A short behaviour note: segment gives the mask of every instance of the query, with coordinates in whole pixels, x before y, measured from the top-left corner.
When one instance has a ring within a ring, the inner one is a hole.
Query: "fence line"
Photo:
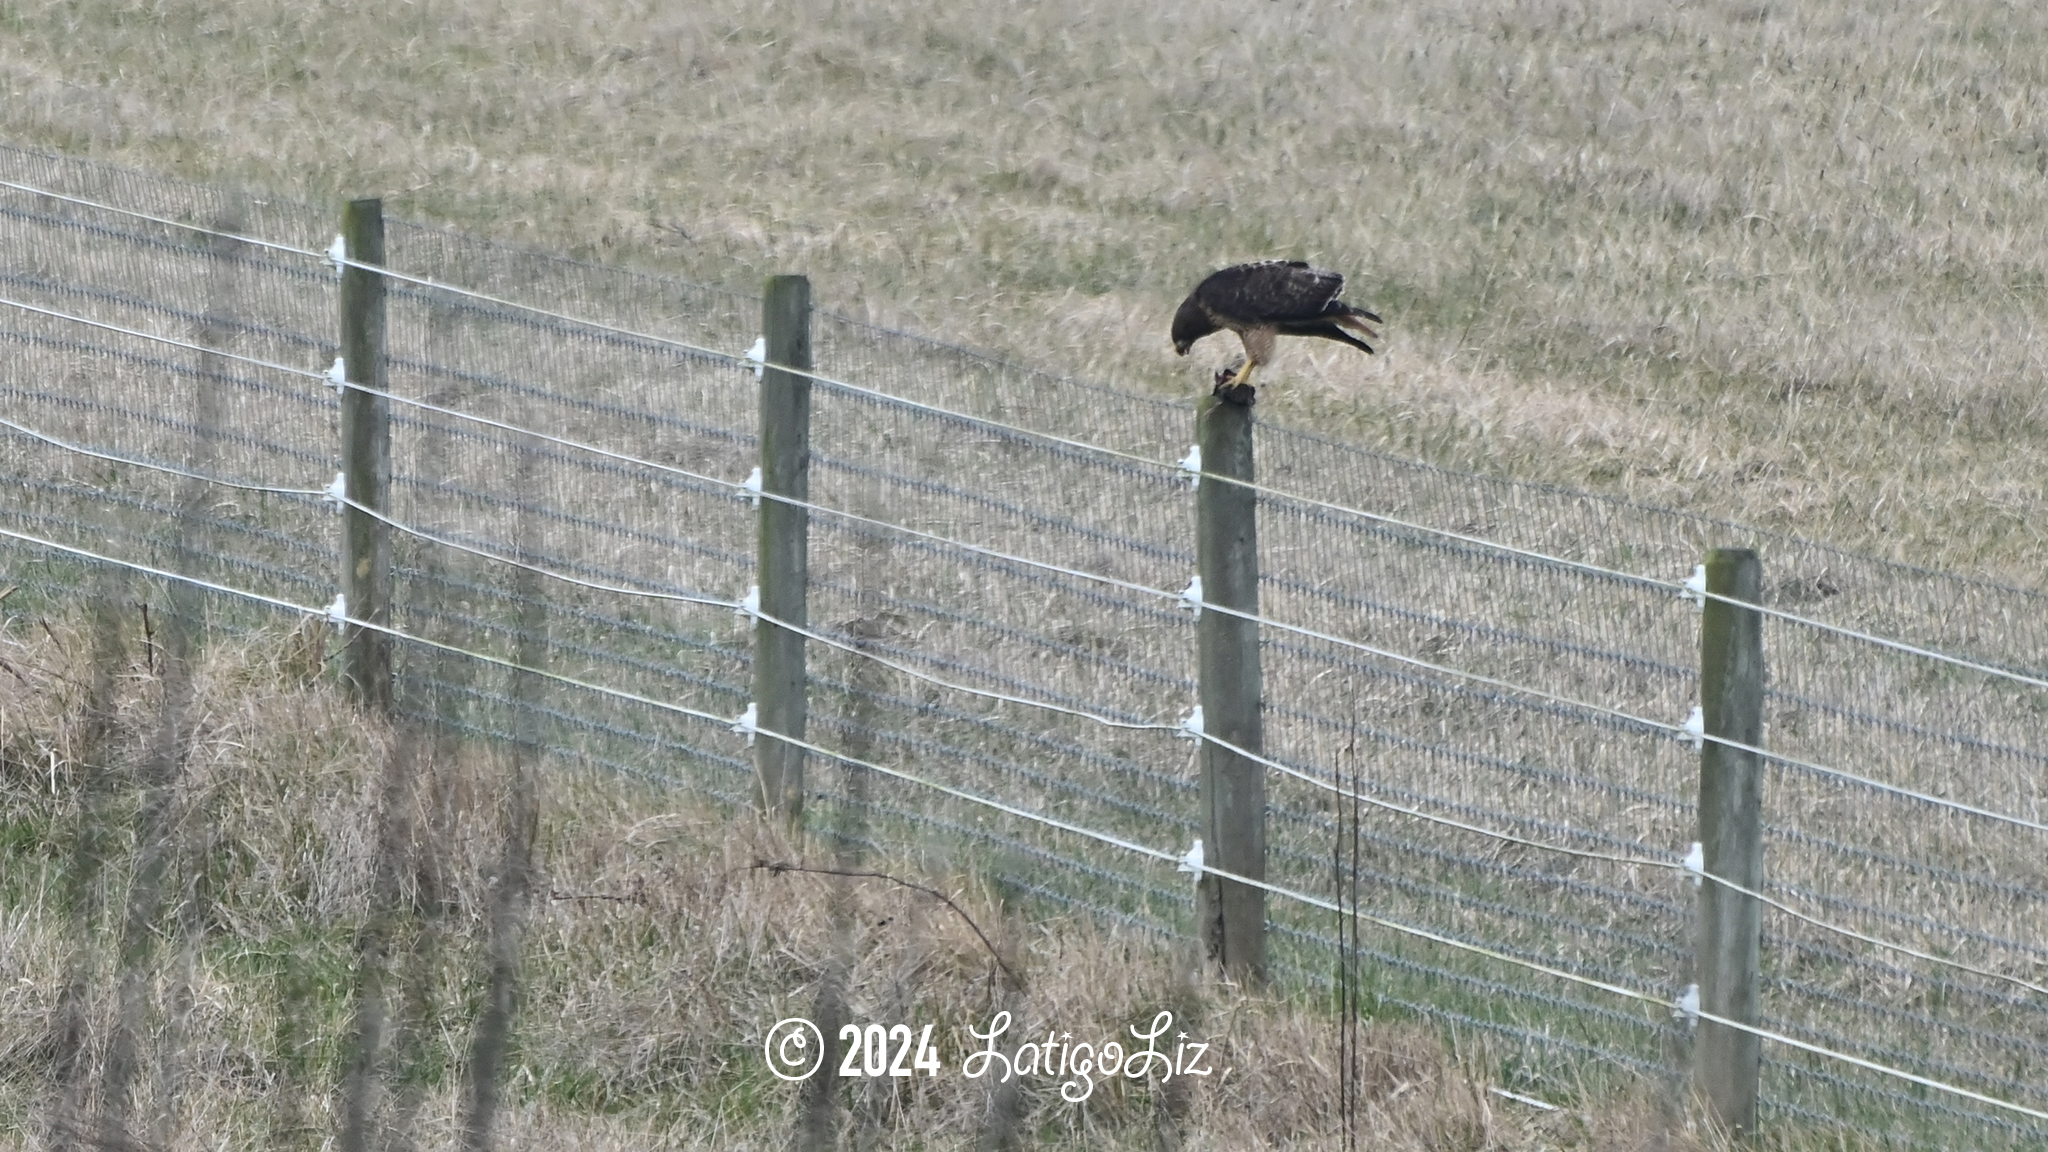
[[[597,591],[684,602],[743,612],[827,645],[943,688],[993,700],[1058,712],[1108,727],[1172,732],[1191,735],[1340,796],[1452,828],[1548,852],[1601,861],[1689,873],[1749,897],[1816,927],[1922,960],[2013,984],[2048,996],[2048,989],[2023,979],[1938,956],[1830,923],[1691,864],[1646,857],[1595,852],[1526,838],[1348,790],[1285,763],[1248,750],[1186,724],[1175,725],[1128,722],[1048,702],[980,689],[939,678],[865,649],[762,613],[747,603],[617,586],[590,581],[427,533],[344,497],[341,501],[403,532],[439,545]],[[334,497],[334,492],[249,484],[83,448],[1,418],[0,424],[45,442],[84,455],[240,489],[291,495]]]
[[[1586,859],[1688,873],[1752,898],[1816,927],[1922,960],[2010,983],[2047,996],[2048,989],[2023,979],[1941,957],[1827,922],[1695,865],[1648,857],[1595,852],[1536,840],[1472,824],[1347,789],[1278,760],[1255,753],[1185,723],[1178,725],[1127,722],[1084,710],[951,682],[843,641],[765,614],[749,603],[616,586],[583,579],[427,533],[344,497],[340,501],[416,538],[596,591],[684,602],[743,612],[840,650],[943,688],[988,699],[1063,713],[1107,727],[1171,732],[1203,740],[1337,795],[1414,818],[1538,850]],[[0,417],[0,425],[79,454],[235,488],[291,495],[335,497],[333,490],[307,490],[243,483],[76,446]]]
[[[235,362],[245,363],[292,375],[321,381],[333,387],[333,378],[328,374],[225,351],[178,339],[42,307],[0,296],[0,304],[28,312],[168,345]]]
[[[1667,591],[1703,603],[1709,600],[1739,604],[1785,621],[1904,653],[2035,687],[2048,688],[2048,680],[1893,639],[1808,618],[1778,608],[1735,601],[1687,582],[1675,582],[1554,556],[1479,537],[1421,525],[1238,478],[1182,466],[943,409],[832,379],[810,370],[759,361],[745,361],[687,343],[615,329],[622,334],[665,343],[710,356],[723,356],[739,368],[765,366],[879,400],[915,407],[947,417],[1037,437],[1069,447],[1104,453],[1129,461],[1186,472],[1195,478],[1242,486],[1269,497],[1284,499],[1408,530],[1422,532],[1558,567]],[[815,507],[780,494],[760,492],[757,488],[511,425],[352,382],[348,386],[360,392],[613,458],[619,461],[744,490],[753,495],[808,508]],[[0,297],[0,304],[317,380],[338,387],[333,375],[225,352],[170,338]],[[538,313],[569,322],[605,328],[603,324],[533,308]],[[404,279],[401,274],[348,260],[349,266],[375,270]],[[478,298],[515,307],[530,307],[472,292]],[[866,519],[835,509],[816,507],[820,511],[857,519]],[[431,281],[418,281],[453,293],[464,291]],[[1094,574],[1055,569],[1100,580]],[[900,531],[917,532],[899,525],[884,525]],[[957,546],[975,547],[959,541],[947,541]]]
[[[1685,862],[1596,852],[1531,839],[1438,815],[1354,791],[1283,762],[1246,749],[1206,733],[1197,733],[1199,738],[1341,797],[1456,829],[1547,852],[1600,861],[1665,870],[1690,875],[1759,901],[1781,912],[1819,928],[1926,961],[2008,983],[2048,996],[2048,988],[2015,976],[1976,967],[1865,934],[1806,914],[1772,897],[1712,873],[1689,858]]]
[[[647,589],[636,589],[587,580],[426,532],[330,490],[295,489],[239,482],[74,445],[1,417],[0,425],[75,453],[238,489],[301,496],[321,496],[364,513],[389,526],[421,540],[591,590],[720,608],[760,619],[814,641],[946,689],[996,701],[1065,714],[1109,728],[1170,732],[1204,741],[1336,795],[1432,823],[1547,852],[1585,859],[1687,873],[1751,898],[1813,926],[1921,960],[2008,983],[2048,996],[2048,988],[2025,979],[1941,957],[1822,920],[1767,895],[1707,871],[1689,858],[1683,862],[1578,849],[1487,828],[1358,792],[1210,734],[1194,723],[1168,724],[1123,721],[1083,709],[979,688],[943,679],[869,650],[762,612],[752,597],[739,602]],[[767,497],[825,511],[835,511],[768,492]],[[859,518],[866,522],[906,531],[901,526]],[[1541,692],[1521,685],[1505,684],[1516,691]],[[1249,617],[1263,624],[1277,624],[1262,617]],[[1745,750],[1734,741],[1720,741]]]
[[[324,261],[338,268],[358,268],[403,282],[642,341],[669,346],[741,368],[773,369],[886,403],[911,407],[942,417],[1006,431],[1156,469],[1190,473],[1198,479],[1239,485],[1263,494],[1502,552],[1548,565],[1670,591],[1699,601],[1727,599],[1686,582],[1674,582],[1560,557],[1462,533],[1430,527],[1237,478],[1066,437],[942,408],[832,378],[811,369],[769,362],[764,357],[740,356],[669,337],[641,332],[354,260],[335,247],[323,252],[261,240],[231,232],[173,220],[0,179],[0,186],[213,236]],[[1764,606],[1742,604],[1788,622],[2038,688],[2048,688],[2047,679]],[[1,298],[1,302],[52,315],[63,315]],[[269,367],[325,379],[323,375],[265,363]],[[148,338],[147,334],[101,325]],[[203,347],[182,345],[211,353]]]
[[[126,216],[274,251],[325,258],[324,254],[255,237],[197,225],[67,194],[31,185],[0,179],[0,187]]]
[[[1434,672],[1552,701],[1563,706],[1603,713],[1622,721],[1682,739],[1707,742],[1758,755],[1784,766],[1839,779],[1923,803],[2046,833],[2048,824],[1924,793],[1713,734],[1695,731],[1687,725],[1655,720],[1611,707],[1578,701],[1561,694],[1425,660],[1306,627],[1217,604],[1203,604],[1209,610]],[[590,451],[625,462],[673,473],[698,481],[723,485],[762,498],[863,522],[1003,560],[1164,599],[1188,603],[1188,595],[1069,567],[1032,559],[774,493],[756,491],[744,482],[733,482],[583,444],[528,429],[399,396],[384,390],[351,383],[352,389],[566,446]],[[706,599],[694,601],[717,607],[739,607],[733,603]],[[2015,673],[1998,672],[2009,679],[2029,680]],[[669,596],[673,599],[693,600],[689,597]],[[1729,600],[1753,609],[1757,606]],[[201,346],[185,345],[209,352]]]
[[[187,479],[200,481],[238,490],[318,498],[333,498],[334,489],[302,489],[242,481],[194,472],[176,467],[110,453],[71,443],[0,416],[0,426],[45,443],[76,454],[100,460],[154,470]]]
[[[1503,690],[1534,696],[1570,708],[1601,713],[1630,724],[1687,740],[1709,743],[1760,756],[1785,766],[1856,783],[1862,786],[1939,807],[2046,833],[2048,824],[1986,809],[1863,777],[1847,771],[1805,761],[1766,748],[1696,730],[1689,725],[1654,720],[1612,707],[1578,701],[1563,695],[1474,672],[1446,666],[1316,630],[1219,605],[1205,603],[1204,608],[1307,637]],[[1152,589],[1158,595],[1172,595],[1161,590]]]
[[[1758,755],[1785,766],[1844,780],[1934,806],[2046,833],[2048,824],[1927,794],[1800,759],[1762,747],[1602,705],[1588,703],[1542,689],[1433,662],[1258,614],[1190,599],[1188,592],[1179,593],[1016,555],[790,497],[661,464],[635,459],[496,421],[487,420],[421,403],[424,407],[483,422],[507,431],[593,451],[629,462],[743,490],[755,496],[931,540],[994,558],[1211,610],[1259,624],[1506,691],[1534,696],[1566,707],[1604,714],[1629,724],[1681,739],[1715,744]],[[433,536],[344,497],[340,501],[419,538],[597,590],[741,611],[834,647],[858,652],[853,646],[767,616],[745,602],[601,585]],[[1000,700],[1067,713],[1113,727],[1175,731],[1178,726],[1128,722],[1054,704],[985,691],[934,679],[934,683]],[[221,481],[229,486],[288,494],[336,497],[332,490],[295,490]],[[202,480],[214,478],[130,458],[102,457]],[[9,427],[61,447],[73,447],[20,425],[0,420]],[[375,395],[401,399],[385,391],[353,384],[349,387]],[[900,671],[923,675],[884,660]]]
[[[1422,929],[1260,879],[1212,868],[1202,863],[1198,848],[1178,855],[1065,820],[1023,808],[766,729],[754,730],[804,750],[1035,823],[1178,867],[1195,875],[1212,874],[1311,907],[1356,918],[1383,928],[1634,1001],[1671,1008],[1668,999]],[[1678,1008],[1687,1016],[1728,1027],[1771,1042],[2046,1122],[2048,1112],[1994,1097],[1689,1006]],[[343,615],[341,622],[420,646],[714,724],[729,724],[726,718],[668,702],[413,635],[395,627]],[[0,534],[32,545],[309,616],[334,616],[293,602],[1,528]]]

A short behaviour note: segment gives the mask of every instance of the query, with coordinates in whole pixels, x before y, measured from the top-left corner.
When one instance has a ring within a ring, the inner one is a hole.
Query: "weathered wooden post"
[[[1197,409],[1197,436],[1203,473],[1197,492],[1197,554],[1203,606],[1199,623],[1199,693],[1205,733],[1240,749],[1263,754],[1259,630],[1255,621],[1216,608],[1256,615],[1258,610],[1256,492],[1219,476],[1249,482],[1254,479],[1253,426],[1250,406],[1213,396],[1204,397]],[[1206,740],[1200,751],[1206,854],[1217,868],[1262,881],[1266,871],[1265,782],[1263,765]],[[1206,956],[1234,977],[1251,983],[1265,979],[1265,890],[1205,875],[1197,888],[1197,915]]]
[[[1700,704],[1705,735],[1762,747],[1763,662],[1761,612],[1743,605],[1761,603],[1761,565],[1755,551],[1717,548],[1708,553],[1700,642]],[[1761,828],[1762,757],[1709,739],[1702,744],[1698,817],[1704,871],[1755,892],[1762,887]],[[1700,889],[1700,918],[1697,966],[1701,1010],[1752,1027],[1758,1023],[1761,905],[1757,899],[1708,880]],[[1717,1122],[1738,1139],[1755,1135],[1761,1038],[1753,1033],[1704,1020],[1699,1022],[1694,1058],[1694,1080]]]
[[[350,499],[381,514],[388,510],[391,467],[389,405],[385,397],[344,386],[339,401],[345,491]],[[388,391],[386,352],[386,293],[384,276],[362,268],[343,266],[340,288],[340,340],[346,383]],[[390,625],[392,553],[388,526],[375,516],[353,507],[343,508],[342,590],[349,617],[384,626]],[[393,700],[392,644],[388,633],[354,624],[345,628],[342,675],[356,701],[371,711],[389,714]],[[342,215],[342,238],[348,260],[380,266],[385,263],[384,224],[380,199],[348,201]]]
[[[760,502],[757,579],[761,614],[807,628],[807,509],[773,499],[774,494],[808,501],[811,384],[810,377],[771,366],[781,365],[806,371],[811,369],[810,288],[804,276],[785,275],[769,278],[762,304],[766,367],[760,382],[760,459],[762,498]],[[754,693],[759,728],[803,739],[807,715],[804,636],[760,618],[755,622]],[[758,802],[763,813],[779,813],[792,823],[801,816],[803,792],[803,750],[763,733],[756,741]]]

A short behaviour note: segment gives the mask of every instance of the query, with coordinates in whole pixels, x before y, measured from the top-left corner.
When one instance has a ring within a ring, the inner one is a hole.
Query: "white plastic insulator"
[[[1203,710],[1199,704],[1194,706],[1189,715],[1182,720],[1181,727],[1183,738],[1200,740],[1205,732]]]
[[[1180,471],[1190,476],[1193,481],[1198,485],[1202,466],[1202,461],[1200,445],[1191,445],[1186,456],[1177,463]]]
[[[1703,844],[1699,842],[1693,842],[1683,862],[1683,866],[1692,877],[1692,881],[1695,887],[1701,886],[1704,875],[1704,861]]]
[[[1203,608],[1203,595],[1202,582],[1200,576],[1194,576],[1181,594],[1180,599],[1183,606],[1196,610]]]
[[[1699,1017],[1700,1002],[1699,987],[1696,983],[1687,986],[1675,1004],[1671,1014],[1674,1019],[1685,1019],[1688,1023],[1697,1024]]]
[[[346,236],[337,234],[326,251],[327,261],[338,271],[344,269],[348,258]]]
[[[750,619],[758,619],[760,612],[760,591],[758,586],[750,586],[739,605],[735,610],[735,615]]]
[[[1705,736],[1703,711],[1700,706],[1695,706],[1682,727],[1682,738],[1690,742],[1696,751],[1703,747]]]
[[[746,354],[744,358],[752,364],[752,370],[758,380],[764,375],[766,360],[766,349],[765,336],[757,338]]]
[[[1184,855],[1177,866],[1178,873],[1191,873],[1196,883],[1201,881],[1204,871],[1204,857],[1203,842],[1199,837],[1193,840],[1192,847]]]
[[[1703,610],[1706,598],[1707,585],[1706,580],[1706,568],[1704,564],[1696,566],[1692,575],[1684,584],[1684,589],[1678,594],[1681,599],[1692,601],[1697,609]]]
[[[339,507],[345,507],[347,496],[347,482],[346,473],[337,471],[333,480],[325,490],[325,498]]]
[[[750,702],[742,714],[731,724],[730,729],[733,733],[745,736],[747,747],[753,747],[757,730],[758,707],[756,703]]]
[[[344,627],[347,622],[347,609],[345,594],[337,594],[334,600],[326,609],[326,615],[329,621],[338,629]]]
[[[1564,1110],[1559,1106],[1533,1097],[1518,1093],[1496,1086],[1489,1086],[1489,1092],[1507,1099],[1533,1107],[1546,1112],[1558,1112]]]
[[[338,391],[343,389],[347,382],[347,370],[344,358],[337,357],[327,371],[325,377],[327,386]]]
[[[756,466],[752,470],[741,486],[754,507],[759,507],[763,490],[763,476],[761,468]]]

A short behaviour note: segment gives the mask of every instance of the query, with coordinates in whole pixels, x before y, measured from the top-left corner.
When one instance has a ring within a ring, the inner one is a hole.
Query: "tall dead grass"
[[[1150,390],[1194,391],[1209,375],[1168,355],[1164,323],[1179,292],[1218,262],[1270,254],[1309,257],[1354,273],[1353,294],[1391,317],[1387,352],[1370,362],[1345,349],[1290,349],[1265,389],[1275,415],[1441,461],[1596,487],[1813,535],[1900,558],[2035,583],[2043,561],[2042,424],[2043,178],[2048,172],[2048,11],[1994,0],[1908,4],[1532,0],[1480,10],[1459,3],[971,3],[934,7],[901,0],[716,0],[680,7],[629,2],[330,5],[83,0],[0,10],[0,137],[316,199],[381,192],[403,213],[740,286],[767,272],[808,271],[822,304]]]
[[[850,1022],[934,1024],[945,1067],[935,1079],[832,1082],[825,1141],[861,1147],[1337,1147],[1336,1036],[1327,1006],[1251,994],[1192,978],[1178,946],[1075,922],[1025,921],[973,874],[926,874],[913,859],[855,861],[668,792],[540,768],[541,820],[509,1042],[498,1055],[499,1099],[480,1140],[470,1079],[493,969],[493,894],[504,876],[512,755],[365,724],[330,686],[304,681],[302,636],[267,630],[197,647],[179,668],[131,602],[115,602],[90,620],[50,621],[15,615],[0,635],[0,794],[7,832],[0,840],[0,1125],[25,1147],[412,1146],[761,1148],[786,1145],[797,1128],[802,1090],[768,1075],[759,1048],[768,1025],[787,1016],[817,1016],[829,997]],[[1450,1048],[1431,1030],[1390,1021],[1365,1028],[1361,1118],[1371,1147],[1504,1149],[1699,1147],[1650,1097],[1589,1098],[1547,1115],[1490,1093],[1486,1045]],[[1008,1092],[960,1075],[962,1060],[999,1010],[1015,1015],[1004,1050],[1052,1031],[1106,1040],[1165,1009],[1192,1038],[1213,1043],[1212,1076],[1169,1085],[1104,1082],[1083,1105],[1060,1099],[1058,1078],[1037,1077]],[[160,845],[150,842],[148,762],[167,691],[184,676],[189,689]],[[946,893],[947,901],[892,880],[762,868],[775,861],[890,875]],[[162,855],[158,898],[125,936],[152,850]]]

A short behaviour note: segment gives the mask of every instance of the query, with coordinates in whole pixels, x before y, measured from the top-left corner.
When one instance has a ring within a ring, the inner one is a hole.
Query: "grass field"
[[[771,271],[809,272],[823,306],[1164,395],[1192,395],[1230,350],[1172,358],[1165,318],[1197,275],[1231,259],[1299,255],[1352,272],[1352,296],[1389,316],[1385,355],[1295,346],[1264,379],[1263,412],[1434,461],[1611,491],[2034,587],[2043,562],[2041,466],[2048,14],[2011,6],[1528,4],[1481,16],[1461,6],[967,4],[938,14],[908,2],[549,6],[8,4],[0,14],[0,140],[312,199],[382,193],[396,213],[743,289]],[[205,647],[192,686],[199,747],[174,805],[151,809],[151,744],[171,706],[139,622],[55,608],[12,623],[0,704],[6,920],[0,923],[0,1119],[33,1121],[55,1146],[124,1132],[174,1147],[222,1134],[317,1147],[359,1098],[394,1132],[427,1144],[460,1142],[474,1023],[483,1018],[520,768],[475,748],[407,750],[293,671],[297,639],[278,632]],[[764,1147],[785,1143],[802,1107],[732,1037],[809,1005],[784,1002],[839,964],[859,1005],[973,1020],[1007,994],[1021,1014],[1102,1030],[1171,1000],[1261,1060],[1226,1091],[1115,1101],[1083,1115],[1039,1095],[1019,1103],[1020,1132],[1044,1146],[1153,1147],[1172,1129],[1193,1147],[1240,1148],[1259,1136],[1330,1147],[1332,1036],[1320,1007],[1183,986],[1172,950],[1111,934],[1014,923],[979,877],[908,858],[866,862],[952,891],[1024,974],[1006,994],[964,918],[889,884],[758,873],[751,863],[800,853],[715,809],[608,780],[550,779],[541,802],[520,1001],[498,1142],[533,1147]],[[1420,1148],[1682,1147],[1695,1138],[1639,1099],[1589,1097],[1590,1112],[1546,1118],[1488,1095],[1487,1052],[1388,1024],[1370,1038],[1381,1139]],[[932,1093],[855,1093],[845,1135],[860,1145],[970,1144],[986,1101],[956,1084]],[[364,948],[384,949],[397,986],[390,1083],[367,1098],[348,1089],[356,975]],[[97,1096],[53,1096],[38,1076],[68,1059]],[[399,762],[423,792],[379,793]]]
[[[1136,387],[1190,394],[1225,352],[1175,362],[1164,334],[1173,303],[1203,271],[1229,260],[1285,254],[1350,271],[1353,297],[1389,315],[1387,354],[1370,361],[1335,346],[1291,349],[1267,381],[1275,413],[1439,461],[1610,490],[1817,536],[1879,554],[2034,584],[2044,561],[2042,310],[2048,296],[2041,183],[2048,172],[2048,15],[2028,4],[1525,2],[1482,12],[1460,4],[1168,4],[867,2],[319,5],[78,2],[0,8],[0,136],[21,143],[311,198],[382,193],[395,211],[559,249],[747,287],[767,272],[807,271],[823,305]]]

